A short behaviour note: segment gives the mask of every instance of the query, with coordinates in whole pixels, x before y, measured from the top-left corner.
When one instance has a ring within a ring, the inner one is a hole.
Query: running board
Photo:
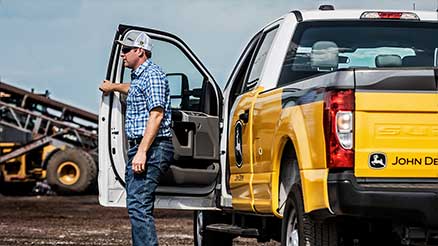
[[[240,236],[245,237],[260,237],[258,229],[254,228],[243,228],[235,225],[223,224],[211,224],[206,226],[206,230],[218,232],[222,232],[226,233]]]

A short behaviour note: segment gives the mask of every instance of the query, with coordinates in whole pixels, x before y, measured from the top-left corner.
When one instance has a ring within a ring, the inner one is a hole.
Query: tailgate
[[[356,71],[355,114],[355,177],[408,177],[417,178],[438,177],[438,89],[436,77],[436,72],[432,69],[417,70],[411,69],[397,70],[370,70]]]

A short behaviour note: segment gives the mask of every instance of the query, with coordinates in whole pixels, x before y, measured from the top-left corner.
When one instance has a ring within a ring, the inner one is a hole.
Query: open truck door
[[[152,60],[161,66],[167,74],[171,93],[172,123],[173,135],[172,139],[175,151],[174,160],[169,170],[163,177],[157,190],[155,208],[188,209],[192,210],[211,209],[216,208],[215,196],[220,178],[221,168],[219,164],[220,152],[219,148],[221,111],[222,107],[222,94],[219,87],[210,74],[184,42],[174,35],[160,31],[139,27],[120,25],[116,33],[114,40],[124,39],[131,31],[145,31],[153,41]],[[99,115],[99,202],[105,206],[125,206],[126,199],[125,184],[125,165],[127,158],[127,138],[124,132],[124,116],[126,108],[125,96],[116,92],[106,96],[102,96]],[[124,68],[121,56],[121,46],[114,41],[107,71],[106,79],[115,83],[130,82],[130,69]]]

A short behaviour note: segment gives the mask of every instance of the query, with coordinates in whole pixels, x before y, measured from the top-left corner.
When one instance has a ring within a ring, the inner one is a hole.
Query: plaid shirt
[[[164,109],[164,116],[161,122],[157,137],[170,137],[171,135],[170,127],[171,123],[170,96],[170,91],[167,78],[165,74],[158,65],[155,64],[149,59],[136,69],[131,72],[131,84],[128,92],[127,103],[127,107],[125,121],[125,131],[128,139],[141,138],[144,134],[149,117],[149,113],[153,108],[160,107]]]

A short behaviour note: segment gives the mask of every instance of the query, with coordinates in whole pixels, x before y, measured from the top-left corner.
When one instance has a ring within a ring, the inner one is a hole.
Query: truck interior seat
[[[386,67],[401,67],[402,65],[402,60],[400,56],[395,54],[387,54],[383,55],[380,55],[376,56],[375,60],[375,64],[377,68]]]
[[[318,41],[313,44],[311,54],[311,66],[319,71],[332,71],[338,68],[339,60],[339,50],[337,44],[331,41]]]

